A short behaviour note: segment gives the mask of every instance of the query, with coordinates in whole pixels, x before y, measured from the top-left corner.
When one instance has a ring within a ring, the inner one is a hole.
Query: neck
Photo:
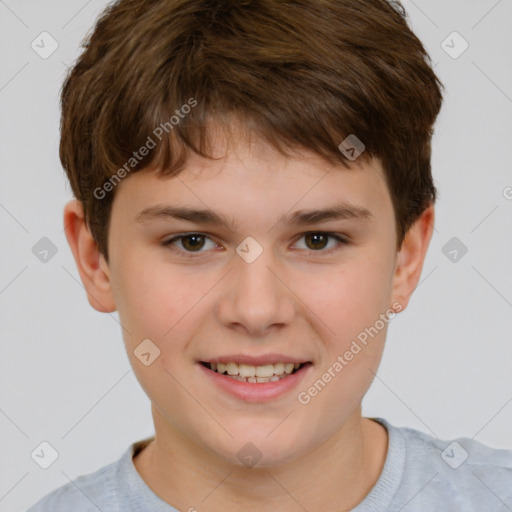
[[[360,408],[343,426],[338,432],[313,450],[283,465],[264,468],[248,468],[232,465],[193,443],[168,426],[154,410],[155,430],[155,439],[133,459],[137,471],[152,491],[165,501],[180,510],[193,510],[205,505],[210,512],[227,511],[235,502],[238,509],[257,512],[279,510],[283,512],[297,511],[301,508],[308,510],[326,509],[340,512],[352,509],[361,502],[378,480],[385,461],[387,450],[387,433],[384,427],[373,421],[362,417]]]

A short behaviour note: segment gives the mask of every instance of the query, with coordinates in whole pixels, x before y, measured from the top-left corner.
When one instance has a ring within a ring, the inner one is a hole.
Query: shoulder
[[[74,512],[98,512],[99,509],[103,512],[117,512],[117,502],[115,477],[121,459],[117,461],[105,466],[94,472],[77,477],[72,481],[56,489],[44,496],[30,508],[26,512],[68,512],[71,510]]]
[[[423,511],[425,506],[435,506],[449,503],[456,509],[465,506],[464,511],[501,510],[512,506],[512,450],[494,448],[467,437],[460,437],[448,440],[408,427],[394,427],[382,419],[387,428],[394,434],[395,440],[399,440],[404,451],[402,484],[400,489],[403,499],[416,501]]]
[[[439,438],[418,430],[406,427],[399,428],[404,435],[411,462],[415,455],[424,455],[423,463],[428,462],[451,475],[475,472],[481,470],[490,471],[496,474],[502,474],[512,478],[512,450],[494,448],[468,437],[460,437],[448,440]]]

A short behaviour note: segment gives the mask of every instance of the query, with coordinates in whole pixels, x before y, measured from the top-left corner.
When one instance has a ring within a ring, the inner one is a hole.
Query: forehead
[[[343,202],[372,212],[376,215],[385,215],[387,211],[392,213],[392,206],[382,166],[378,159],[354,161],[350,163],[351,168],[328,162],[318,154],[306,149],[294,149],[288,157],[261,139],[245,137],[228,141],[217,136],[211,140],[215,161],[190,152],[184,168],[179,174],[171,177],[162,176],[157,169],[146,169],[127,177],[119,184],[115,197],[116,208],[132,219],[143,210],[159,205],[193,206],[220,212],[228,212],[231,217],[257,216],[280,217],[292,210],[317,209]]]

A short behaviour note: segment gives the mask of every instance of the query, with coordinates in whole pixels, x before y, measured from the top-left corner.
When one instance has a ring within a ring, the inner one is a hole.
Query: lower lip
[[[264,402],[281,397],[298,386],[305,376],[312,368],[312,363],[307,363],[294,373],[277,381],[262,383],[252,383],[239,381],[209,369],[200,363],[197,363],[203,373],[222,390],[235,397],[242,400],[253,403]]]

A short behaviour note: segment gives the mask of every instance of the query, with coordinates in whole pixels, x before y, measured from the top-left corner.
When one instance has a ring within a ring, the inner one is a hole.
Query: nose
[[[265,250],[256,260],[249,263],[235,254],[234,267],[227,277],[228,281],[226,284],[218,306],[217,313],[221,322],[229,328],[238,330],[253,337],[262,337],[268,332],[290,324],[295,314],[295,302],[293,293],[287,285],[282,266],[276,263],[270,250]]]

